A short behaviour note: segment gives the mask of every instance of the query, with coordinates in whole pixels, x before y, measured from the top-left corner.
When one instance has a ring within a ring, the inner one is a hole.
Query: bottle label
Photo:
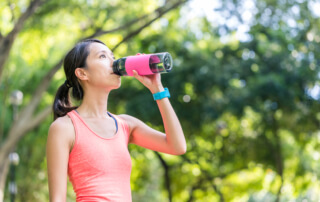
[[[150,70],[149,64],[149,60],[151,55],[138,55],[136,56],[128,56],[125,63],[126,73],[127,71],[128,76],[133,76],[133,70],[135,70],[137,71],[139,75],[149,75],[154,73]]]

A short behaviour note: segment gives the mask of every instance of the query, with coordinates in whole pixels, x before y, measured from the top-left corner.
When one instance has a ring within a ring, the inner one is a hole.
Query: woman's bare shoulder
[[[71,120],[69,116],[67,114],[66,116],[60,117],[55,120],[50,126],[50,129],[58,130],[62,129],[63,130],[69,130],[73,128],[73,125]]]
[[[117,116],[119,116],[119,117],[128,122],[131,122],[138,121],[138,119],[130,115],[125,114],[121,114]]]
[[[130,115],[124,114],[120,114],[122,115],[117,115],[126,122],[129,127],[130,131],[130,134],[136,127],[140,127],[144,125],[144,123],[140,120],[137,118]]]
[[[130,133],[132,129],[134,124],[135,118],[129,115],[125,114],[121,114],[117,116],[119,117],[123,120],[125,121],[129,128],[130,131]]]
[[[65,116],[57,118],[50,126],[48,136],[54,139],[57,138],[63,140],[69,141],[73,141],[75,137],[75,132],[74,127],[72,121],[68,115]]]
[[[139,121],[138,119],[130,115],[125,114],[121,114],[117,116],[124,120],[127,124],[132,125],[133,125],[138,121]]]

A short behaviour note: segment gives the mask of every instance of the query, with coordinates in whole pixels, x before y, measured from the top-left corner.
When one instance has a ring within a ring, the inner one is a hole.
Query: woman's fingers
[[[133,76],[138,80],[144,85],[148,88],[150,87],[148,86],[150,86],[152,82],[151,82],[150,78],[146,77],[148,76],[143,76],[139,75],[137,71],[135,70],[133,70]]]
[[[133,76],[141,82],[143,80],[142,76],[139,75],[136,70],[133,70]]]

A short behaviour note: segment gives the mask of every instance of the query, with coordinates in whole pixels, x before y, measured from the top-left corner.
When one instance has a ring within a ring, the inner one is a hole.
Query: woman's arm
[[[143,147],[157,151],[176,155],[180,155],[186,153],[186,142],[182,128],[179,120],[168,98],[164,98],[156,101],[160,111],[162,118],[165,130],[165,134],[155,130],[151,128],[139,120],[129,116],[126,116],[126,118],[129,122],[131,133],[130,143],[133,143]],[[134,72],[135,77],[150,90],[152,94],[163,91],[164,89],[161,82],[160,74],[156,74],[148,76],[139,76]]]
[[[67,174],[69,154],[70,150],[71,150],[74,139],[74,131],[73,126],[71,120],[67,117],[62,117],[64,118],[59,118],[54,122],[50,126],[48,135],[47,144],[47,165],[49,186],[49,190],[50,202],[61,202],[66,201],[67,183]]]

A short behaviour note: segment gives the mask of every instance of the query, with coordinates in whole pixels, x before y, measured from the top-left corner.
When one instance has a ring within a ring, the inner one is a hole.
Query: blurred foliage
[[[140,34],[118,47],[114,53],[117,58],[138,53],[170,52],[174,59],[174,67],[171,73],[162,75],[163,84],[168,87],[172,95],[170,100],[182,124],[188,144],[188,152],[181,156],[161,155],[130,144],[133,167],[131,178],[133,201],[168,201],[170,189],[172,193],[172,201],[304,201],[320,201],[319,165],[320,153],[319,109],[320,89],[319,76],[320,38],[319,3],[312,0],[238,0],[238,1],[198,1],[212,6],[211,15],[207,16],[200,12],[196,13],[197,1],[191,1],[180,8],[168,13],[143,30]],[[150,13],[165,1],[145,1],[52,0],[42,6],[26,24],[16,40],[5,69],[1,85],[0,128],[6,135],[12,119],[12,112],[8,98],[13,89],[19,89],[24,92],[24,104],[28,103],[32,93],[44,75],[72,46],[81,37],[92,34],[96,28],[112,29],[146,13]],[[53,117],[49,118],[35,130],[26,135],[16,148],[21,158],[17,176],[19,194],[18,201],[46,201],[48,197],[45,151],[47,131]],[[135,116],[155,128],[163,131],[161,117],[149,91],[132,78],[123,77],[121,88],[111,93],[108,110],[116,114],[125,113]],[[12,20],[19,16],[29,2],[25,0],[0,2],[0,28],[2,33],[7,33],[12,27]],[[56,89],[64,82],[64,75],[61,69],[55,76],[39,108],[52,104]],[[111,48],[122,40],[128,29],[98,37]],[[68,190],[68,201],[74,201],[74,194],[69,183]],[[166,169],[161,162],[160,158],[166,162]],[[5,201],[10,199],[7,191]],[[170,179],[170,188],[165,184]],[[167,170],[169,178],[165,178]]]

